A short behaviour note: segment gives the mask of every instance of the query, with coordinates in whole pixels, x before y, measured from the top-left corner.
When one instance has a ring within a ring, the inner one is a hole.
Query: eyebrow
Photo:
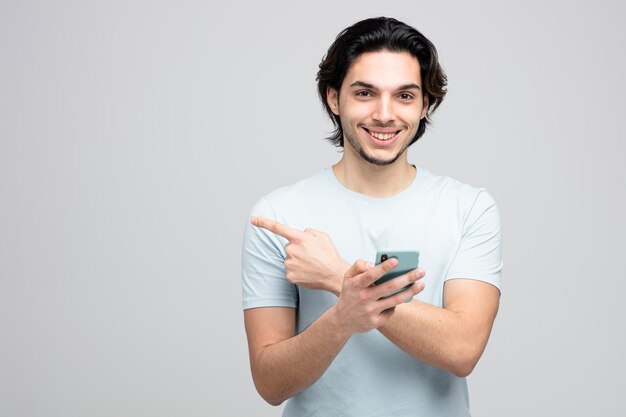
[[[377,88],[372,84],[361,81],[356,81],[349,86],[351,87],[360,87],[373,89]],[[396,91],[414,89],[421,90],[420,86],[414,83],[408,83],[410,84],[405,84],[398,87]]]

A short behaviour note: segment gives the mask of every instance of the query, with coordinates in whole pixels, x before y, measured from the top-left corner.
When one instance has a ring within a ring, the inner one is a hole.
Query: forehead
[[[408,52],[395,52],[385,50],[381,51],[364,53],[358,56],[349,68],[341,87],[348,86],[357,81],[365,82],[382,89],[392,89],[398,86],[414,83],[421,86],[421,80],[419,60]]]

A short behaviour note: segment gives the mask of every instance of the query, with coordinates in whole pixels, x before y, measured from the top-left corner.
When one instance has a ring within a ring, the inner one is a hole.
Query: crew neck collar
[[[410,185],[400,192],[394,195],[387,197],[374,197],[351,190],[342,184],[335,175],[331,166],[325,169],[326,175],[334,188],[339,192],[347,197],[367,203],[377,205],[384,205],[391,204],[403,199],[419,187],[423,180],[424,173],[424,169],[417,165],[413,165],[416,169],[416,173],[415,177]]]

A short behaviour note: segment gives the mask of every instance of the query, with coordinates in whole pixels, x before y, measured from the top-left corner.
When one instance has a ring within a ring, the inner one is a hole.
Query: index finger
[[[288,240],[291,241],[298,238],[302,232],[291,228],[276,221],[271,220],[263,217],[253,217],[251,221],[253,225],[258,227],[263,228]]]

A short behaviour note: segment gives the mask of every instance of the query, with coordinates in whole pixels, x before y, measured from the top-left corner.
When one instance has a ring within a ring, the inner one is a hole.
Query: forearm
[[[400,348],[421,361],[459,376],[466,376],[470,374],[480,358],[487,343],[498,308],[499,291],[497,297],[491,287],[491,298],[476,298],[476,293],[472,291],[473,308],[454,306],[446,309],[416,300],[396,306],[394,313],[388,321],[377,329],[386,337]],[[339,296],[341,288],[336,282],[326,290]],[[347,266],[339,265],[336,272],[337,277],[343,273]],[[475,307],[483,306],[480,312]]]
[[[267,346],[260,350],[252,362],[252,371],[255,384],[262,397],[271,404],[277,405],[308,387],[319,379],[351,336],[339,330],[334,315],[334,308],[330,308],[303,332],[283,341]]]
[[[473,368],[472,363],[476,354],[474,344],[468,341],[473,338],[467,331],[459,314],[451,311],[418,301],[396,306],[394,314],[385,324],[377,329],[397,346],[421,361],[460,376],[470,373]],[[341,292],[341,288],[336,279],[326,290],[337,295]],[[337,270],[336,275],[340,276],[349,267],[343,264],[342,269]]]
[[[394,314],[385,324],[377,329],[397,346],[421,361],[459,376],[466,376],[471,372],[481,355],[488,337],[488,332],[485,337],[480,335],[482,329],[477,329],[468,325],[463,314],[417,301],[396,306]],[[343,261],[333,265],[334,271],[333,278],[324,280],[324,285],[320,288],[339,296],[341,292],[341,284],[343,275],[350,265]]]
[[[396,307],[395,313],[385,325],[381,326],[378,330],[396,345],[420,361],[462,377],[469,375],[478,361],[485,347],[491,327],[490,325],[486,332],[482,329],[478,330],[476,327],[468,326],[463,314],[414,300],[410,303]]]

